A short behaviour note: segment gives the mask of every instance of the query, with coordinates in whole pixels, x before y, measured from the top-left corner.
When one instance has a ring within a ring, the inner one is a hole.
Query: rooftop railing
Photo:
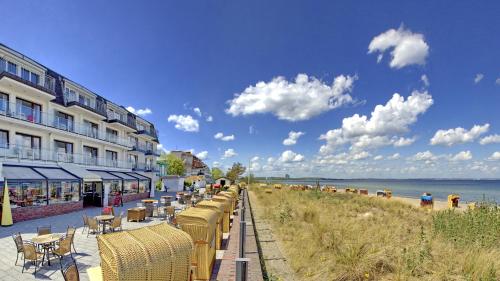
[[[111,134],[107,134],[105,130],[100,130],[90,126],[88,123],[80,123],[70,119],[61,117],[54,114],[45,112],[28,107],[18,103],[7,103],[0,99],[0,115],[9,117],[48,127],[55,128],[60,130],[69,132],[120,145],[128,147],[133,147],[128,138],[121,138]]]
[[[81,100],[75,95],[69,93],[65,93],[64,96],[65,101],[66,105],[70,106],[72,105],[76,105],[106,117],[107,115],[106,110],[106,106],[105,104],[95,100],[96,99]]]
[[[18,75],[6,71],[2,71],[0,68],[0,78],[5,77],[7,77],[14,80],[42,91],[55,96],[54,87],[54,85],[49,77],[45,77],[45,79],[38,82],[38,84],[26,79],[25,79]]]

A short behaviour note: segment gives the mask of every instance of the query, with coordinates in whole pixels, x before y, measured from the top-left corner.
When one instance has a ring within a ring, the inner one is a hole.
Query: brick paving
[[[0,280],[4,281],[17,280],[64,280],[60,271],[60,264],[57,258],[51,258],[51,267],[46,264],[38,268],[36,276],[34,274],[34,266],[25,269],[25,273],[21,273],[22,269],[22,260],[21,256],[16,267],[14,264],[16,259],[16,248],[11,235],[20,231],[23,239],[28,240],[36,235],[38,226],[43,226],[50,225],[53,233],[65,233],[68,225],[77,227],[75,239],[75,246],[78,253],[73,255],[77,263],[80,273],[80,277],[82,281],[88,280],[86,269],[90,267],[99,266],[100,259],[95,235],[90,235],[87,239],[87,231],[82,235],[82,229],[83,225],[82,216],[85,213],[90,216],[94,216],[100,214],[102,208],[85,208],[84,210],[66,214],[15,223],[12,227],[0,227]],[[157,224],[166,221],[155,218],[150,218],[143,222],[127,222],[125,217],[122,223],[124,229],[130,229],[139,228],[144,226]],[[125,203],[123,207],[115,208],[115,213],[118,214],[122,211],[126,212],[127,209],[135,206],[139,201]],[[156,192],[156,199],[166,193]],[[63,263],[70,261],[70,258],[64,258]]]
[[[225,249],[222,259],[217,261],[217,265],[214,269],[211,280],[214,281],[236,281],[236,267],[235,260],[238,256],[239,252],[240,217],[241,201],[238,206],[237,212],[233,218],[232,227],[230,231],[229,239],[226,242],[227,247]],[[256,239],[252,223],[251,215],[247,196],[246,201],[245,221],[247,226],[246,229],[245,258],[249,258],[248,273],[248,280],[253,281],[262,281],[263,277],[257,246]]]

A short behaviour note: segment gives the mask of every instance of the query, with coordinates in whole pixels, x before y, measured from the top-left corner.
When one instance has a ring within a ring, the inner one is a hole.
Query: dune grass
[[[498,208],[462,213],[445,211],[433,214],[397,201],[344,193],[329,194],[316,191],[305,191],[275,190],[271,193],[267,193],[261,188],[253,186],[250,193],[261,214],[271,225],[275,234],[281,243],[292,268],[296,273],[300,280],[458,280],[500,280],[500,251],[499,222],[500,212]]]

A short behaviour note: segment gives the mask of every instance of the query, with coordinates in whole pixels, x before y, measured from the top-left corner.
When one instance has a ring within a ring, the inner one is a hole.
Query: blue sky
[[[119,104],[153,111],[144,117],[154,123],[160,132],[160,141],[165,149],[192,149],[209,163],[226,168],[235,160],[247,164],[251,158],[254,172],[260,175],[322,176],[343,178],[362,177],[400,178],[423,177],[500,177],[500,16],[500,2],[484,1],[480,6],[472,1],[419,1],[404,4],[398,1],[236,1],[125,1],[12,1],[2,4],[2,10],[11,11],[9,17],[1,17],[0,41]],[[302,132],[293,146],[282,144],[291,131]],[[213,137],[220,132],[224,137]]]

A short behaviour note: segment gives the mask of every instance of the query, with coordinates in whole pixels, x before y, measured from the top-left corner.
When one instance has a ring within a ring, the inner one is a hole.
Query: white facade
[[[129,172],[133,171],[151,178],[152,188],[158,179],[157,172],[156,159],[159,153],[156,149],[158,143],[157,134],[152,124],[141,118],[130,113],[124,108],[106,100],[74,82],[56,73],[0,44],[0,164],[13,163],[20,164],[24,163],[45,165],[49,164],[72,163],[91,169],[102,170],[108,169]]]

